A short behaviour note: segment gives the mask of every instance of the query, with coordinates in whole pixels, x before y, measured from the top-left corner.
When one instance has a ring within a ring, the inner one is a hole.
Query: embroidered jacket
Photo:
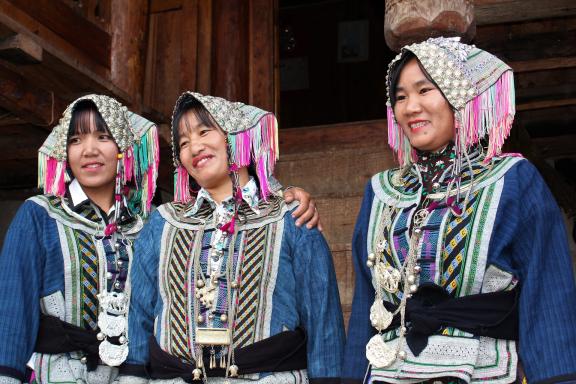
[[[96,296],[104,286],[109,287],[117,282],[123,286],[128,283],[126,279],[128,262],[132,255],[131,243],[144,224],[139,217],[121,227],[126,239],[120,243],[120,255],[126,261],[123,270],[110,276],[106,275],[106,264],[115,253],[109,237],[103,235],[108,217],[91,203],[74,180],[65,198],[43,195],[30,198],[20,208],[12,222],[6,235],[0,260],[0,383],[18,383],[24,380],[26,365],[34,350],[38,331],[40,313],[51,315],[72,324],[88,329],[96,329],[98,310],[98,302]],[[119,370],[100,364],[95,371],[89,372],[81,361],[83,355],[79,352],[52,355],[35,354],[33,361],[37,380],[42,383],[112,383],[115,379]]]
[[[448,377],[475,383],[510,383],[515,381],[518,359],[522,364],[529,382],[572,382],[576,376],[576,291],[565,231],[559,209],[540,175],[529,162],[520,158],[495,158],[491,166],[484,166],[480,158],[472,159],[475,181],[468,204],[461,217],[455,217],[444,203],[432,209],[421,227],[422,233],[418,247],[418,262],[422,269],[417,284],[432,282],[441,286],[451,295],[457,297],[473,294],[507,290],[519,283],[521,289],[519,307],[519,342],[472,336],[457,329],[443,328],[429,338],[427,346],[417,358],[404,346],[407,356],[405,360],[397,359],[390,367],[371,370],[367,378],[369,383],[416,383],[435,378]],[[386,171],[374,176],[367,186],[354,232],[353,247],[356,282],[343,370],[344,382],[361,383],[368,365],[365,355],[366,343],[376,332],[369,320],[370,309],[375,297],[371,271],[366,264],[367,256],[372,250],[376,229],[384,214],[390,215],[391,222],[383,234],[388,243],[384,254],[387,261],[398,269],[407,255],[412,218],[422,201],[422,179],[417,165],[402,178],[398,169]],[[384,340],[395,347],[398,329],[383,334]],[[397,303],[401,294],[387,294],[384,300]],[[445,184],[437,192],[445,192]]]
[[[236,312],[233,338],[235,347],[242,347],[285,331],[303,327],[308,335],[307,349],[308,371],[281,372],[273,374],[245,375],[233,381],[255,380],[259,383],[304,383],[307,375],[313,383],[317,379],[324,379],[326,383],[339,381],[344,339],[343,322],[333,263],[327,244],[319,231],[296,227],[290,207],[280,198],[272,196],[256,205],[251,197],[258,191],[247,192],[243,189],[244,202],[240,206],[236,240],[231,253],[227,243],[221,260],[222,266],[231,261],[234,275],[240,282],[239,288],[234,291],[232,300],[227,299],[227,282],[221,280],[215,300],[216,316],[210,319],[206,316],[200,326],[220,328],[225,327],[218,314],[227,312],[227,303],[234,302]],[[132,290],[139,293],[132,296],[129,323],[130,352],[127,364],[144,365],[149,362],[149,338],[152,334],[161,349],[185,361],[195,360],[194,337],[198,315],[206,314],[204,305],[195,308],[194,258],[199,258],[200,273],[209,278],[210,258],[218,240],[215,215],[216,207],[208,195],[201,192],[195,205],[164,204],[152,215],[135,245],[136,258],[131,269]],[[211,383],[223,379],[209,378]]]

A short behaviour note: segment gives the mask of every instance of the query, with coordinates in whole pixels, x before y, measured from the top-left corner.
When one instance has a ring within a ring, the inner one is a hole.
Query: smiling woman
[[[274,167],[278,153],[276,119],[273,114],[252,106],[187,91],[177,102],[172,123],[174,162],[177,168],[175,182],[175,202],[163,205],[154,213],[135,245],[139,258],[134,261],[131,277],[138,294],[132,296],[129,323],[131,346],[127,362],[132,374],[150,375],[153,381],[183,383],[215,377],[236,377],[234,383],[339,383],[340,369],[344,339],[343,322],[334,268],[328,246],[318,230],[299,228],[292,217],[296,204],[287,204],[272,181]]]
[[[434,82],[426,76],[414,55],[405,55],[408,60],[404,66],[397,81],[396,86],[391,91],[394,95],[394,114],[398,123],[410,142],[412,146],[422,151],[436,152],[446,147],[454,138],[454,114],[448,102]]]
[[[35,351],[30,363],[38,383],[64,382],[109,384],[116,381],[119,366],[128,355],[127,318],[130,289],[127,273],[133,256],[132,245],[151,209],[151,200],[155,190],[159,151],[156,127],[153,123],[129,111],[114,99],[101,95],[86,95],[69,105],[59,123],[52,131],[39,151],[39,185],[46,193],[27,200],[19,210],[7,233],[0,258],[0,383],[28,382],[26,364]]]
[[[503,142],[510,132],[515,111],[512,69],[492,54],[450,38],[436,38],[404,47],[388,67],[388,140],[401,166],[374,175],[366,187],[352,242],[356,275],[355,290],[344,363],[343,383],[362,383],[365,377],[369,383],[524,383],[575,382],[576,371],[576,290],[563,220],[553,197],[535,168],[518,154],[501,154]]]
[[[76,104],[70,123],[68,134],[67,154],[69,167],[74,177],[82,187],[87,196],[100,208],[105,212],[109,211],[114,201],[114,190],[118,159],[118,147],[104,120],[93,103],[87,99]]]

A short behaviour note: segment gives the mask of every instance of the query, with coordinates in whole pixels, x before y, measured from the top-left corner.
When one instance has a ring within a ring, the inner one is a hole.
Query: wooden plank
[[[567,98],[569,99],[549,100],[543,100],[528,102],[520,104],[516,107],[517,111],[522,111],[551,108],[576,105],[576,98]]]
[[[55,123],[66,107],[66,103],[53,93],[37,87],[21,76],[6,69],[0,70],[0,106],[10,111],[15,115],[26,121],[34,124],[48,127]]]
[[[96,25],[81,17],[68,6],[59,0],[7,0],[11,3],[81,51],[89,57],[95,62],[106,67],[110,67],[111,45],[111,38],[109,34]]]
[[[227,0],[213,0],[213,25],[217,27],[213,29],[213,40],[212,87],[211,91],[213,95],[236,101],[249,102],[248,81],[248,45],[248,6],[246,1],[234,2]]]
[[[248,56],[249,64],[249,103],[269,111],[273,111],[276,105],[275,98],[275,69],[274,65],[277,54],[276,40],[274,39],[275,33],[275,25],[274,20],[277,14],[274,1],[266,0],[251,0],[249,3],[249,25],[248,38],[249,52]]]
[[[157,13],[178,10],[188,5],[186,3],[191,0],[151,0],[150,3],[150,13]]]
[[[21,34],[17,34],[0,41],[0,58],[16,64],[36,64],[41,62],[43,50],[39,44],[26,35]]]
[[[335,244],[345,242],[351,242],[354,227],[357,216],[360,209],[362,199],[362,195],[358,196],[344,197],[316,197],[317,205],[324,228],[324,235],[329,244]]]
[[[576,157],[576,134],[572,134],[568,135],[565,135],[549,137],[544,137],[532,138],[532,144],[539,149],[542,157],[549,159],[571,157]]]
[[[201,70],[198,66],[198,39],[199,19],[198,14],[199,0],[189,0],[183,3],[181,12],[183,20],[187,22],[182,23],[181,40],[180,79],[179,92],[196,89],[197,73]]]
[[[501,0],[497,1],[491,0],[474,0],[475,8],[476,22],[478,26],[491,24],[510,23],[541,19],[567,17],[576,15],[576,3],[572,0],[548,0],[545,4],[540,0]]]
[[[198,38],[197,46],[196,89],[201,93],[208,94],[212,93],[212,85],[211,76],[213,65],[212,55],[213,23],[213,9],[212,0],[201,0],[198,4],[198,30],[197,34]]]
[[[576,57],[576,17],[570,17],[559,19],[552,19],[515,23],[511,23],[483,26],[477,28],[477,35],[474,43],[479,47],[493,53],[507,62],[511,62],[557,58]]]
[[[88,91],[111,94],[126,104],[131,105],[131,96],[114,85],[110,80],[110,73],[109,69],[93,61],[85,54],[33,18],[16,7],[8,0],[0,0],[0,23],[2,31],[9,31],[13,33],[26,35],[39,44],[43,49],[43,61],[41,66],[29,66],[11,67],[5,61],[0,64],[39,84],[45,84],[62,85],[54,89],[54,92],[66,100]]]
[[[371,176],[385,169],[391,168],[396,166],[392,151],[386,146],[374,145],[369,147],[345,148],[315,152],[296,153],[281,157],[277,165],[275,173],[284,185],[293,185],[303,188],[314,196],[331,196],[335,197],[340,196],[362,195],[366,184]]]
[[[530,72],[555,69],[570,68],[576,67],[576,57],[558,57],[554,58],[542,59],[536,60],[532,60],[516,62],[512,62],[508,63],[513,69],[516,73]]]
[[[280,130],[279,139],[281,156],[292,153],[296,153],[353,147],[370,146],[376,145],[386,149],[387,145],[387,127],[386,120],[373,120],[368,121],[334,124],[308,127],[304,127],[285,129]],[[282,120],[280,116],[279,126],[282,127]]]
[[[146,41],[146,36],[148,24],[148,0],[132,0],[128,2],[114,2],[113,6],[111,23],[112,27],[112,49],[113,53],[111,61],[111,82],[131,96],[133,112],[141,112],[141,103],[143,90]]]
[[[149,34],[144,94],[144,104],[153,107],[163,115],[167,117],[171,116],[174,104],[179,94],[181,72],[175,68],[180,69],[182,44],[180,43],[182,14],[179,10],[159,13],[151,15]]]

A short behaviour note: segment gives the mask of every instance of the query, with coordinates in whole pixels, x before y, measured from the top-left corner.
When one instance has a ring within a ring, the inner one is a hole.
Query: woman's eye
[[[107,134],[103,134],[99,136],[99,139],[102,140],[110,140],[112,139],[110,135]]]
[[[204,136],[210,132],[210,130],[208,129],[204,129],[200,130],[200,135],[203,136]]]
[[[184,148],[188,145],[188,141],[184,141],[179,144],[180,148]]]
[[[424,87],[426,88],[422,88],[420,91],[420,94],[424,94],[434,89],[432,88]]]
[[[401,101],[405,99],[407,97],[404,95],[397,95],[396,98],[397,101]]]
[[[80,142],[80,139],[77,137],[71,137],[70,139],[69,137],[68,144],[76,144]]]

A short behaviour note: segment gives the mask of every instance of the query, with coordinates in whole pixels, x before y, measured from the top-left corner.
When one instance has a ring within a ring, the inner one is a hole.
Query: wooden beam
[[[351,147],[381,145],[382,147],[387,146],[387,127],[386,120],[375,120],[371,121],[367,121],[326,125],[285,129],[281,129],[279,135],[280,152],[281,156],[292,153],[312,152]]]
[[[36,64],[42,62],[43,52],[42,47],[35,41],[26,35],[22,34],[17,34],[0,41],[0,58],[16,64]]]
[[[569,134],[571,135],[566,135],[547,137],[540,137],[531,139],[533,145],[539,149],[543,157],[552,159],[553,158],[576,157],[576,134]]]
[[[72,9],[60,0],[7,0],[13,5],[43,25],[62,38],[89,57],[93,61],[108,68],[110,67],[111,45],[111,38],[108,33],[78,14]]]
[[[33,124],[50,127],[56,122],[66,107],[66,103],[53,93],[37,87],[30,83],[23,77],[4,68],[0,72],[0,106],[10,111],[15,115],[24,120]]]
[[[186,6],[186,4],[189,0],[181,1],[183,0],[151,0],[150,3],[150,13],[157,13],[176,10],[180,9],[184,6]]]
[[[553,58],[522,61],[512,62],[508,63],[516,73],[532,72],[537,71],[558,69],[567,68],[571,68],[576,67],[576,57],[557,57]]]
[[[533,20],[552,18],[568,17],[576,15],[576,3],[572,0],[547,0],[545,4],[540,0],[474,0],[475,8],[476,22],[478,26],[492,24],[523,22]]]
[[[542,100],[523,103],[516,106],[516,111],[524,111],[540,109],[544,109],[558,107],[571,106],[576,105],[576,98],[568,98],[570,99],[546,100]]]
[[[70,99],[89,92],[106,93],[116,97],[125,104],[131,105],[132,96],[113,84],[110,80],[110,70],[93,60],[82,51],[75,47],[44,25],[17,7],[9,0],[0,0],[0,26],[3,31],[9,31],[13,33],[26,35],[39,44],[43,49],[43,61],[41,66],[35,66],[32,71],[29,66],[23,66],[16,68],[10,68],[13,72],[18,72],[24,77],[32,79],[40,84],[47,83],[67,83],[65,87],[55,88],[56,93],[65,99]]]

